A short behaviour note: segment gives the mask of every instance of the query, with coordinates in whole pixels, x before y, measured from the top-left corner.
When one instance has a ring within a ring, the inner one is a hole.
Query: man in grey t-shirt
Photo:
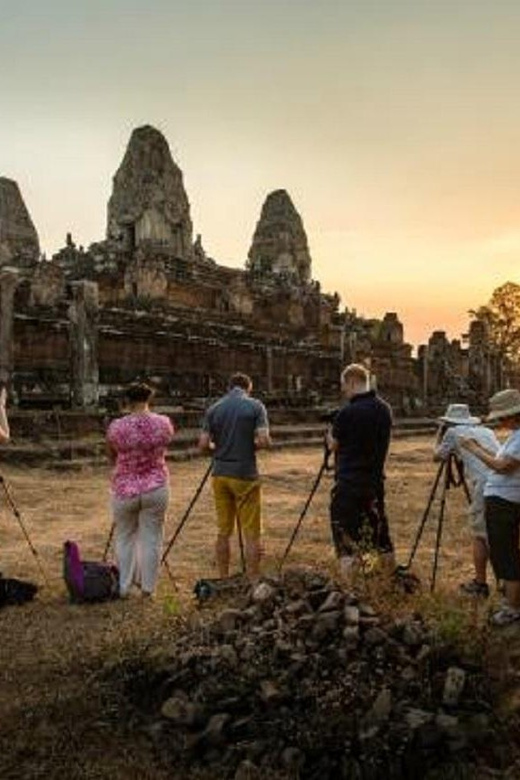
[[[231,376],[228,393],[208,409],[205,416],[199,442],[199,448],[204,451],[213,450],[214,463],[212,479],[218,526],[216,554],[220,577],[229,577],[230,539],[237,521],[245,539],[245,552],[248,575],[254,580],[259,574],[261,524],[261,491],[256,462],[256,449],[269,446],[270,442],[268,421],[266,409],[259,400],[251,398],[252,382],[247,375],[238,373]]]

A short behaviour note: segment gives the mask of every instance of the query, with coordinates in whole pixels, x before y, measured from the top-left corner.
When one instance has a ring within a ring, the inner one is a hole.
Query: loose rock
[[[219,614],[217,625],[218,630],[225,634],[232,631],[236,628],[241,617],[241,611],[237,609],[226,609]]]
[[[447,706],[456,706],[463,690],[466,676],[466,674],[463,669],[456,667],[450,667],[447,671],[444,685],[443,696],[443,704]]]
[[[358,607],[353,605],[346,605],[344,608],[344,612],[345,622],[349,625],[358,625],[360,618],[360,612]]]
[[[482,735],[493,729],[491,707],[480,700],[474,672],[457,667],[451,646],[442,647],[419,618],[393,620],[377,612],[327,579],[293,572],[285,580],[264,582],[242,595],[246,610],[228,608],[189,629],[173,642],[166,672],[157,668],[157,683],[147,685],[146,701],[158,695],[156,716],[161,712],[160,729],[149,736],[166,753],[170,751],[174,776],[195,777],[198,768],[214,767],[214,776],[232,778],[297,776],[300,780],[345,778],[399,780],[404,777],[422,777],[448,761],[467,759],[482,750]],[[464,688],[464,712],[457,709]],[[461,674],[471,682],[461,684]]]
[[[276,595],[276,591],[274,587],[265,582],[260,582],[254,589],[252,594],[252,598],[254,602],[258,603],[262,603],[266,602],[270,600]]]

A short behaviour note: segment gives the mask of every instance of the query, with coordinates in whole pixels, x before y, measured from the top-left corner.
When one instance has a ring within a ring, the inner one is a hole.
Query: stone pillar
[[[273,390],[273,354],[272,347],[268,346],[266,349],[266,374],[267,388],[267,392],[271,393]]]
[[[97,349],[98,331],[98,284],[94,282],[82,281],[70,284],[72,300],[69,308],[70,334],[69,338],[71,367],[71,401],[73,406],[83,408],[97,405],[99,398],[99,378]]]
[[[429,349],[427,344],[424,348],[423,359],[423,400],[424,408],[426,408],[428,403],[428,395],[429,373]]]
[[[18,282],[19,276],[17,271],[13,269],[4,269],[0,271],[0,381],[5,382],[9,381],[14,368],[13,347],[13,336],[14,294]]]

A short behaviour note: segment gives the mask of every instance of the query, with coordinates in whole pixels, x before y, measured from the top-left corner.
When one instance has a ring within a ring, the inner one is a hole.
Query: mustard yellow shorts
[[[218,533],[223,536],[229,536],[233,533],[237,516],[244,536],[257,541],[261,534],[261,486],[259,480],[247,480],[224,476],[213,476],[212,481],[217,517]]]

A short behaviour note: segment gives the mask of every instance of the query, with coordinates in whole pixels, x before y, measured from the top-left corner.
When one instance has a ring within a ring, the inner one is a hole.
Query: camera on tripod
[[[339,411],[339,407],[334,409],[330,409],[323,412],[319,415],[319,421],[331,425],[334,421]]]

